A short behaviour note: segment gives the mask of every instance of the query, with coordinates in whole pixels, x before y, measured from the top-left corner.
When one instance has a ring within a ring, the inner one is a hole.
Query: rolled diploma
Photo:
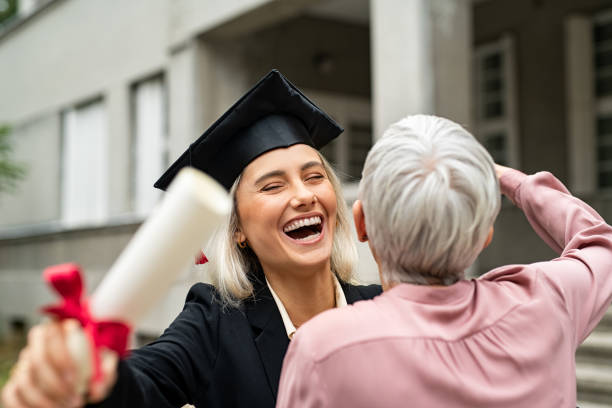
[[[195,255],[229,213],[231,208],[231,199],[224,188],[208,175],[192,168],[184,168],[178,174],[159,205],[139,229],[97,288],[90,301],[90,312],[97,320],[116,320],[134,326],[153,305],[164,295],[181,272],[194,262]],[[92,369],[89,341],[83,332],[78,330],[70,332],[67,338],[67,347],[77,367],[76,391],[80,394],[85,395]]]
[[[225,189],[208,175],[192,168],[184,168],[178,174],[159,205],[139,229],[97,288],[90,301],[90,312],[96,319],[111,320],[118,320],[134,326],[144,315],[167,291],[180,274],[193,262],[196,254],[229,213],[231,208],[231,199]]]

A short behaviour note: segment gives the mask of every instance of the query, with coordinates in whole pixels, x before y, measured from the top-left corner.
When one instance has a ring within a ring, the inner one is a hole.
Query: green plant
[[[14,18],[17,12],[18,4],[18,0],[0,0],[0,27],[4,23],[9,21]]]
[[[6,125],[0,125],[0,192],[7,191],[12,191],[16,187],[16,183],[25,176],[26,170],[24,165],[15,162],[11,159],[12,147],[10,143],[10,127]]]
[[[25,345],[24,343],[16,344],[11,344],[7,342],[0,342],[0,387],[1,389],[8,380],[11,372],[11,369],[16,362],[19,355],[19,349]]]

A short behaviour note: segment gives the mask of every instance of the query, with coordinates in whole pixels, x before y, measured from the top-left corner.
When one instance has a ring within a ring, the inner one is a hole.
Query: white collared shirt
[[[269,289],[280,312],[287,334],[289,339],[291,340],[297,329],[292,322],[282,302],[271,286],[266,277],[266,283]],[[335,293],[335,307],[342,307],[347,305],[347,301],[341,286],[335,274],[332,274],[333,278]]]

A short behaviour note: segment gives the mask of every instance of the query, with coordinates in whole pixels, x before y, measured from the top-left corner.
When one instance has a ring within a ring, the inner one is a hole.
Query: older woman
[[[230,190],[236,204],[230,218],[208,252],[216,286],[197,284],[189,291],[184,309],[158,340],[132,353],[129,359],[116,366],[109,363],[107,381],[90,389],[90,401],[102,401],[103,406],[179,407],[187,403],[202,407],[274,407],[283,357],[295,330],[314,315],[328,309],[372,297],[381,292],[379,286],[364,287],[349,285],[356,255],[338,182],[331,168],[317,150],[343,131],[278,72],[273,70],[201,136],[155,184],[164,190],[181,167],[191,165],[209,173]],[[29,344],[19,361],[15,373],[2,394],[6,407],[79,405],[84,401],[73,392],[74,371],[61,337],[63,332],[56,322],[33,329]]]
[[[368,241],[379,267],[384,292],[380,297],[339,310],[329,311],[306,323],[293,340],[284,362],[277,407],[388,407],[403,406],[426,407],[576,407],[575,350],[606,312],[612,295],[612,228],[591,208],[573,196],[550,172],[528,176],[518,171],[495,165],[487,152],[465,129],[450,121],[435,116],[410,116],[391,126],[367,156],[360,188],[360,199],[353,208],[359,236]],[[500,204],[497,171],[502,192],[523,211],[537,234],[560,255],[554,261],[500,267],[476,279],[466,280],[463,273],[490,241]]]

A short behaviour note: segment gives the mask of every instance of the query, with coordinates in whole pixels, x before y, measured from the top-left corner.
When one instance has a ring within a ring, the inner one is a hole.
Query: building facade
[[[53,299],[40,277],[45,266],[71,261],[81,263],[92,291],[162,195],[151,187],[160,173],[236,99],[271,68],[277,68],[346,128],[346,133],[323,151],[343,175],[345,196],[350,204],[356,197],[356,187],[365,153],[388,125],[410,113],[430,113],[452,118],[473,132],[499,162],[530,172],[550,170],[609,220],[612,213],[612,0],[133,0],[126,2],[114,0],[34,0],[5,2],[17,7],[18,13],[0,26],[0,124],[11,125],[15,159],[27,165],[27,176],[13,193],[0,194],[0,334],[14,324],[31,324],[38,319],[37,308]],[[532,231],[520,212],[504,201],[493,242],[480,257],[470,273],[479,274],[506,263],[527,263],[556,256]],[[166,298],[139,328],[141,333],[156,335],[178,313],[191,282],[206,278],[206,266],[184,270]],[[358,244],[361,258],[358,274],[362,281],[373,282],[379,278],[366,244]]]

